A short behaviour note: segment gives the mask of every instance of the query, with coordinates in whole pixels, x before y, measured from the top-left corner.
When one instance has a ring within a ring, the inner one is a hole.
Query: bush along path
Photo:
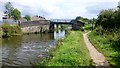
[[[90,32],[86,33],[83,34],[84,40],[88,49],[90,53],[91,58],[96,66],[109,66],[109,64],[107,60],[105,59],[104,55],[97,51],[96,49],[90,42],[87,35],[87,34]]]

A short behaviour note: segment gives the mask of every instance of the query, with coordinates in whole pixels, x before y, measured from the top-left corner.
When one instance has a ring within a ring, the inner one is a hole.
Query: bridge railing
[[[56,22],[69,22],[73,19],[52,19],[49,21]]]

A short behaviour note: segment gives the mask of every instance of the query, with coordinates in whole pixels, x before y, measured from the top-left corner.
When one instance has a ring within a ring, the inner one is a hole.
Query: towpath
[[[108,61],[107,61],[102,53],[98,52],[96,48],[91,44],[88,38],[88,33],[90,32],[86,33],[83,33],[84,40],[88,49],[90,53],[91,58],[97,67],[98,66],[109,66],[109,65]]]

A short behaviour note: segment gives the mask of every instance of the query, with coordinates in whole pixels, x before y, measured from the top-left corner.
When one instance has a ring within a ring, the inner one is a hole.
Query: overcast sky
[[[70,19],[71,18],[75,18],[76,16],[80,16],[88,18],[98,17],[97,16],[102,9],[116,8],[116,7],[118,4],[119,0],[0,0],[0,11],[3,11],[4,5],[7,2],[12,2],[12,3],[14,7],[19,9],[21,11],[22,15],[24,15],[28,14],[32,16],[35,15],[39,15],[44,16],[48,18],[53,18],[57,19],[64,18]]]

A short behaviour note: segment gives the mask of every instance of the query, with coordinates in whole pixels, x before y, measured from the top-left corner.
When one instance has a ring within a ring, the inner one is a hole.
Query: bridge
[[[31,33],[37,32],[41,32],[48,31],[48,30],[52,32],[53,32],[55,28],[54,27],[56,24],[57,26],[63,24],[72,25],[72,29],[77,29],[75,28],[79,29],[80,25],[79,24],[78,25],[76,21],[72,21],[72,19],[52,19],[50,20],[43,20],[31,21],[23,22],[19,23],[20,26],[24,34],[25,33],[29,33],[33,32]]]
[[[50,22],[50,26],[49,30],[52,32],[53,32],[55,28],[59,28],[62,27],[60,25],[64,24],[69,25],[73,25],[73,22],[70,21],[73,19],[51,19]],[[57,27],[55,27],[55,26],[56,26]],[[61,27],[59,27],[59,26],[60,26]]]
[[[71,20],[73,19],[52,19],[50,20],[51,24],[72,24]]]

